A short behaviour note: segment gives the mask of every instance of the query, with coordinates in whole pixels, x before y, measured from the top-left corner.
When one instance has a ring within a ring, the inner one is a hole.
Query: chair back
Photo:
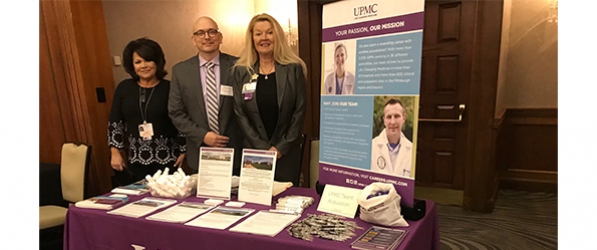
[[[310,163],[309,176],[309,180],[310,188],[311,188],[315,189],[316,183],[318,180],[319,174],[318,176],[319,166],[319,139],[317,138],[312,138],[310,144],[310,160],[309,165]]]
[[[74,203],[82,200],[86,197],[84,195],[85,187],[85,177],[89,162],[91,150],[91,146],[83,144],[65,143],[62,145],[60,171],[62,194],[64,200]]]

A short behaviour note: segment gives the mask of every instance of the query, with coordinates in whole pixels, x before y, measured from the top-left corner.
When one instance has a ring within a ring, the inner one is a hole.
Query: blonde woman
[[[307,73],[305,63],[293,52],[288,44],[281,25],[271,16],[267,14],[260,14],[253,17],[249,24],[246,32],[245,45],[229,77],[234,89],[235,111],[238,121],[245,138],[245,148],[249,148],[276,151],[278,156],[274,180],[284,182],[292,182],[294,186],[299,186],[301,152],[300,147],[302,128],[306,110],[306,91],[305,80]]]
[[[354,94],[355,75],[350,72],[345,70],[345,62],[348,56],[346,46],[342,43],[336,43],[334,51],[334,72],[330,73],[326,78],[324,84],[324,93],[328,95],[350,95]]]

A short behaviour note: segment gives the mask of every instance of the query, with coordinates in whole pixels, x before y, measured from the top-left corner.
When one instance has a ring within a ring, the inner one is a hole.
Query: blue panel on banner
[[[396,95],[418,95],[420,91],[422,44],[422,31],[417,31],[413,33],[393,35],[357,40],[356,80],[355,94],[373,94]]]
[[[320,161],[327,162],[369,170],[371,162],[370,160],[373,117],[373,97],[369,96],[321,96],[321,115],[320,138]]]

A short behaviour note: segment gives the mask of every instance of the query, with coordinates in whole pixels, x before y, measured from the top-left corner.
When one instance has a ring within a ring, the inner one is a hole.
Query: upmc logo
[[[358,18],[366,17],[371,16],[375,16],[377,12],[377,5],[379,4],[371,4],[373,5],[355,7],[353,12],[355,17]]]

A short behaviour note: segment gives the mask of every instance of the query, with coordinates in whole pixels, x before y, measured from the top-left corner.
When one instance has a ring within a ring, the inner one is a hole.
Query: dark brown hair
[[[158,43],[150,39],[146,38],[139,38],[128,43],[123,52],[123,65],[126,71],[131,77],[137,81],[139,80],[139,76],[135,72],[133,64],[133,55],[135,52],[146,61],[153,61],[156,65],[156,76],[158,80],[162,80],[167,74],[165,67],[166,62],[163,50]]]

